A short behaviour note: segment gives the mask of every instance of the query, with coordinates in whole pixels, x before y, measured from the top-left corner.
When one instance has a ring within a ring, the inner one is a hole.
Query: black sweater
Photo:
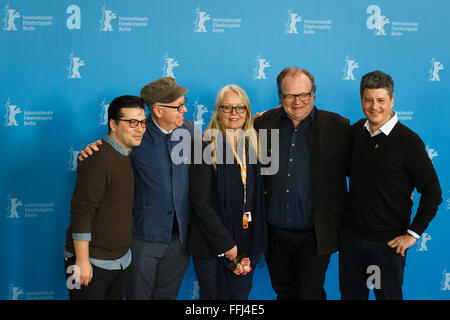
[[[378,241],[388,241],[411,230],[421,235],[435,215],[439,205],[442,201],[440,184],[432,163],[428,156],[423,143],[419,136],[407,127],[398,122],[388,136],[382,133],[372,137],[366,128],[364,128],[365,118],[352,125],[353,143],[352,161],[350,177],[350,209],[344,218],[344,228],[355,235],[363,239]],[[412,205],[411,194],[415,187],[421,195],[418,210],[411,224],[410,223]]]

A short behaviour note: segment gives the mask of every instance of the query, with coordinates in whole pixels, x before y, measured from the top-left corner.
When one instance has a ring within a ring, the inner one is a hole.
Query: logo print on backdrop
[[[99,115],[100,120],[99,124],[102,125],[108,125],[108,112],[109,104],[107,104],[105,103],[105,99],[103,99],[103,100],[100,104],[100,110],[101,108]]]
[[[426,243],[430,240],[432,240],[431,234],[427,233],[423,233],[421,237],[418,239],[417,246],[417,251],[428,251],[428,248]]]
[[[114,26],[118,26],[118,32],[130,32],[135,31],[140,28],[148,27],[148,23],[149,19],[148,16],[138,16],[134,15],[130,16],[123,16],[118,13],[117,14],[111,10],[106,8],[105,3],[100,10],[101,14],[101,17],[99,21],[100,26],[99,27],[99,32],[114,32],[113,24],[113,20],[117,19],[117,22],[114,22]]]
[[[111,22],[112,20],[117,18],[117,15],[111,10],[105,8],[105,6],[104,5],[100,11],[102,12],[102,16],[100,21],[100,31],[114,31],[112,27]]]
[[[73,79],[78,78],[82,78],[81,73],[80,75],[79,69],[80,67],[85,66],[85,62],[78,57],[75,57],[74,53],[72,52],[69,57],[70,63],[68,70],[69,70],[68,78],[72,78]]]
[[[74,150],[73,146],[72,146],[69,151],[70,156],[70,160],[68,162],[69,166],[68,170],[71,171],[76,171],[77,169],[77,159],[80,152],[79,150]]]
[[[413,120],[414,112],[415,111],[408,110],[410,111],[397,110],[398,120],[402,120],[404,121],[409,120]]]
[[[19,108],[15,105],[11,105],[11,102],[9,98],[5,104],[6,109],[6,113],[4,117],[5,118],[5,122],[4,125],[7,126],[18,126],[17,120],[15,119],[16,115],[22,113],[21,109]]]
[[[265,69],[269,67],[270,67],[270,62],[263,58],[262,59],[260,55],[257,55],[256,59],[255,57],[256,62],[256,66],[254,70],[255,71],[254,75],[254,79],[267,79],[267,77],[265,73]]]
[[[11,9],[8,2],[3,9],[5,13],[3,20],[3,30],[8,31],[15,31],[19,30],[16,25],[16,19],[21,18],[23,19],[22,23],[18,25],[21,30],[26,31],[35,31],[40,28],[49,27],[53,25],[53,16],[45,16],[39,13],[27,14],[20,13],[15,9]]]
[[[426,148],[428,155],[431,161],[433,161],[433,158],[438,156],[439,155],[437,151],[437,150],[434,149],[429,147],[429,145],[427,145]]]
[[[8,299],[11,300],[19,300],[19,296],[23,294],[24,294],[24,290],[17,286],[13,286],[12,283],[9,287],[9,294]]]
[[[42,290],[34,292],[30,292],[30,291],[25,292],[21,287],[17,286],[16,286],[11,283],[8,288],[9,290],[8,299],[11,300],[54,300],[55,298],[55,291],[51,290]],[[22,298],[21,295],[25,295]]]
[[[194,123],[196,125],[201,129],[203,130],[204,121],[203,119],[203,115],[208,112],[207,106],[206,108],[205,105],[199,104],[198,103],[198,99],[196,99],[193,105],[194,105],[195,108],[194,115],[195,120]]]
[[[6,217],[9,218],[19,218],[19,214],[17,210],[17,208],[23,205],[22,200],[21,202],[18,198],[11,196],[11,194],[10,193],[6,199],[8,200],[8,205],[6,209],[7,213]]]
[[[238,17],[218,17],[205,11],[204,11],[197,7],[195,11],[195,16],[193,24],[194,24],[193,32],[200,33],[204,33],[208,32],[206,24],[207,21],[211,21],[211,26],[210,30],[213,33],[225,33],[225,32],[233,29],[237,29],[241,28],[242,19]]]
[[[379,6],[375,5],[371,5],[367,8],[366,13],[371,14],[373,14],[367,19],[366,23],[367,27],[370,31],[375,29],[374,34],[377,35],[381,35],[385,36],[386,34],[384,28],[386,24],[390,23],[389,19],[386,18],[386,16],[381,15],[381,9]]]
[[[349,60],[348,57],[347,55],[344,61],[346,62],[344,70],[343,69],[344,75],[343,80],[355,80],[354,73],[353,75],[353,70],[359,68],[359,67],[358,63],[354,60]]]
[[[197,8],[196,11],[196,17],[194,23],[194,32],[207,32],[206,25],[205,27],[205,22],[211,20],[211,19],[210,15],[206,12],[205,11],[201,11],[200,8]]]
[[[321,19],[309,18],[301,17],[299,13],[293,12],[293,8],[289,8],[286,13],[288,17],[287,21],[284,23],[285,27],[284,33],[287,34],[301,34],[301,33],[305,34],[314,35],[320,32],[325,32],[331,30],[332,26],[332,21],[329,19]],[[303,22],[303,25],[299,25],[299,22]]]
[[[285,25],[286,25],[286,29],[285,33],[290,34],[297,34],[299,33],[296,27],[296,24],[301,21],[302,21],[301,17],[296,13],[294,13],[292,12],[292,8],[290,8],[287,13],[288,17],[288,20]]]
[[[428,80],[431,81],[440,81],[439,72],[441,70],[445,69],[443,64],[439,61],[436,61],[434,56],[431,61],[431,68],[429,71],[429,76]]]
[[[20,17],[21,17],[20,13],[15,9],[11,9],[9,8],[9,4],[10,3],[6,4],[3,10],[5,11],[5,16],[3,20],[4,23],[3,30],[10,31],[16,31],[18,30],[15,24],[15,20]]]
[[[23,126],[35,126],[39,123],[42,123],[46,121],[53,121],[53,110],[23,110],[15,105],[11,105],[11,100],[8,98],[7,102],[5,103],[6,111],[4,118],[5,119],[4,126],[19,126],[18,122],[16,118],[17,115],[23,113]]]
[[[440,290],[443,291],[450,291],[450,273],[447,273],[447,269],[445,268],[443,272],[442,271],[443,277],[441,281],[441,286]]]
[[[54,203],[52,202],[42,203],[44,202],[34,203],[30,203],[24,202],[16,197],[10,194],[4,199],[8,200],[8,204],[6,207],[6,218],[11,219],[18,219],[22,217],[26,219],[31,218],[37,218],[45,213],[54,213]],[[24,207],[19,211],[19,207]]]
[[[173,73],[173,68],[177,67],[179,66],[178,61],[177,61],[173,58],[169,57],[167,53],[166,53],[163,58],[164,60],[163,75],[165,77],[171,77],[175,78],[174,71]]]

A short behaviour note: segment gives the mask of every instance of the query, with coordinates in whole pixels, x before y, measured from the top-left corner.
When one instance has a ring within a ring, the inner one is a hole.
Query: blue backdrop
[[[446,0],[352,0],[342,1],[258,0],[198,1],[172,0],[36,1],[0,0],[0,106],[3,117],[0,132],[3,155],[0,160],[0,236],[0,299],[67,299],[62,253],[70,214],[70,202],[76,175],[76,155],[86,144],[102,137],[107,129],[105,115],[108,104],[114,97],[125,94],[138,95],[144,85],[164,75],[174,76],[179,84],[189,88],[187,118],[204,127],[209,122],[216,94],[224,84],[235,83],[247,90],[254,113],[277,105],[276,76],[286,66],[300,65],[317,77],[316,106],[339,113],[354,122],[363,117],[360,104],[359,82],[363,74],[378,69],[388,72],[395,81],[395,108],[401,121],[421,136],[440,178],[444,200],[437,215],[419,242],[409,249],[405,274],[404,295],[406,299],[450,299],[450,257],[448,249],[448,235],[450,200],[449,142],[450,60],[449,22],[450,2]],[[257,268],[251,299],[273,299],[275,295],[271,287],[267,267]],[[198,299],[198,284],[191,264],[186,273],[179,295],[180,299]],[[326,288],[329,299],[339,299],[337,257],[334,253],[327,273]],[[416,210],[419,197],[416,193],[414,200]]]

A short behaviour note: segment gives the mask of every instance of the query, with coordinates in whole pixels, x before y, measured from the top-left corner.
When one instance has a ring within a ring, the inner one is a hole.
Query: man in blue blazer
[[[190,154],[183,154],[187,149],[174,152],[175,158],[171,156],[175,146],[179,143],[186,143],[189,147],[194,136],[194,124],[183,117],[187,111],[185,94],[188,90],[177,85],[174,78],[164,77],[148,84],[142,88],[141,95],[149,109],[148,125],[140,146],[134,149],[130,155],[133,165],[135,177],[135,190],[133,212],[133,236],[131,248],[133,260],[126,299],[148,300],[153,299],[176,299],[186,269],[189,263],[189,256],[186,249],[186,236],[188,228],[190,211],[189,192],[189,168]],[[87,156],[91,151],[88,146],[81,154]],[[89,146],[95,151],[97,142]],[[179,136],[190,141],[180,140]]]

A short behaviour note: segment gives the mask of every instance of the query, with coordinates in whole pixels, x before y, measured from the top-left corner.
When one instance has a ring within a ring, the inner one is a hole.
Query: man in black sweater
[[[372,285],[377,299],[402,299],[403,274],[406,256],[406,250],[414,244],[434,217],[442,200],[440,184],[432,163],[419,136],[398,121],[396,112],[392,110],[394,102],[394,85],[391,77],[379,70],[363,75],[360,86],[361,102],[366,119],[361,120],[352,125],[353,143],[352,160],[350,174],[350,207],[344,218],[339,251],[339,270],[341,299],[368,299],[369,289]],[[416,215],[411,223],[412,194],[415,188],[421,195],[420,201]]]

